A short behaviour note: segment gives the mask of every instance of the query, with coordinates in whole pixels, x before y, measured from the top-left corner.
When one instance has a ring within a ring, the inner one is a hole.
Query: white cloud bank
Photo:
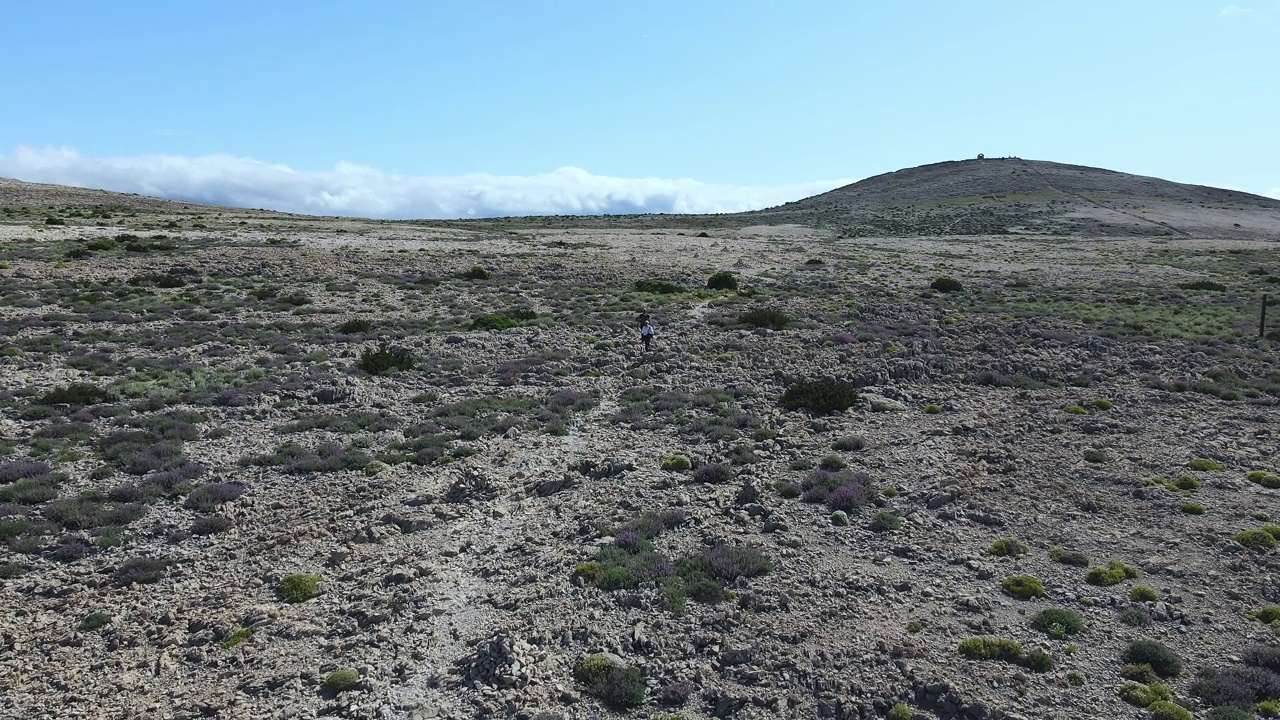
[[[1218,14],[1221,17],[1238,17],[1246,15],[1250,13],[1250,9],[1241,7],[1233,4],[1222,8]]]
[[[476,174],[452,177],[404,176],[343,162],[326,171],[297,171],[284,165],[225,155],[89,158],[67,148],[37,149],[20,145],[9,155],[0,155],[0,176],[21,180],[127,192],[185,201],[323,215],[361,216],[387,219],[652,213],[722,213],[759,209],[817,194],[853,181],[844,179],[775,186],[744,186],[705,183],[688,179],[630,179],[594,175],[575,167],[529,177]]]

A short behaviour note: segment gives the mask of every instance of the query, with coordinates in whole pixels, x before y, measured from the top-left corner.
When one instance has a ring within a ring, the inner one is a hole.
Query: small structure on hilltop
[[[985,160],[985,154],[981,153],[979,153],[977,157],[977,160],[982,161],[980,160]]]

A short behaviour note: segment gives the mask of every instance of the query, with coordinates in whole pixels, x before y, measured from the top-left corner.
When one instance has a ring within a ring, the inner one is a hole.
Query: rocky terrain
[[[1071,167],[1008,159],[925,166],[890,193],[891,175],[767,212],[705,217],[519,219],[468,223],[395,223],[238,210],[0,181],[0,542],[0,716],[18,718],[1100,718],[1257,717],[1280,711],[1280,526],[1280,334],[1258,337],[1261,296],[1280,294],[1280,202],[1112,174],[1105,199]],[[642,353],[635,326],[641,312],[658,328],[653,351]]]

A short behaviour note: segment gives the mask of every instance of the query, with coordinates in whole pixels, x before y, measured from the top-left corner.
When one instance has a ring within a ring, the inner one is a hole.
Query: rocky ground
[[[1112,238],[1021,236],[854,238],[798,225],[671,229],[424,226],[194,210],[76,213],[53,225],[20,208],[0,230],[0,602],[0,715],[27,718],[476,718],[884,718],[899,703],[920,718],[1149,718],[1153,712],[1120,697],[1126,674],[1201,715],[1212,699],[1197,682],[1208,671],[1241,667],[1277,637],[1258,612],[1280,603],[1280,557],[1264,529],[1277,524],[1278,341],[1257,338],[1258,298],[1277,289],[1280,253],[1272,241],[1202,237]],[[1147,638],[1168,647],[1182,666],[1159,681],[1125,664],[1130,643]],[[858,393],[827,413],[784,403],[788,388],[815,379]],[[1016,640],[1022,649],[1004,660],[975,658],[963,641],[980,635]],[[1037,629],[1047,608],[1078,613],[1082,628]],[[643,354],[634,327],[638,312],[652,314],[659,337]],[[288,595],[294,574],[317,576],[314,597]],[[1043,585],[1025,600],[1008,578],[1023,574]],[[739,289],[707,289],[709,276],[728,270]],[[942,275],[960,281],[952,293],[929,288]],[[1098,584],[1111,560],[1130,570]]]

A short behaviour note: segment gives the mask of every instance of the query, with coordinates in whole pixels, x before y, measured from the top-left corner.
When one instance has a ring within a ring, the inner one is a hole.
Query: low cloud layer
[[[721,213],[760,209],[818,194],[853,181],[844,179],[775,186],[746,186],[711,184],[688,179],[629,179],[594,175],[574,167],[534,176],[503,176],[476,174],[452,177],[404,176],[343,162],[326,171],[298,171],[283,165],[224,155],[91,158],[65,148],[38,149],[21,146],[8,155],[0,155],[0,176],[27,181],[112,190],[186,201],[322,215],[364,216],[384,219],[652,213]]]

